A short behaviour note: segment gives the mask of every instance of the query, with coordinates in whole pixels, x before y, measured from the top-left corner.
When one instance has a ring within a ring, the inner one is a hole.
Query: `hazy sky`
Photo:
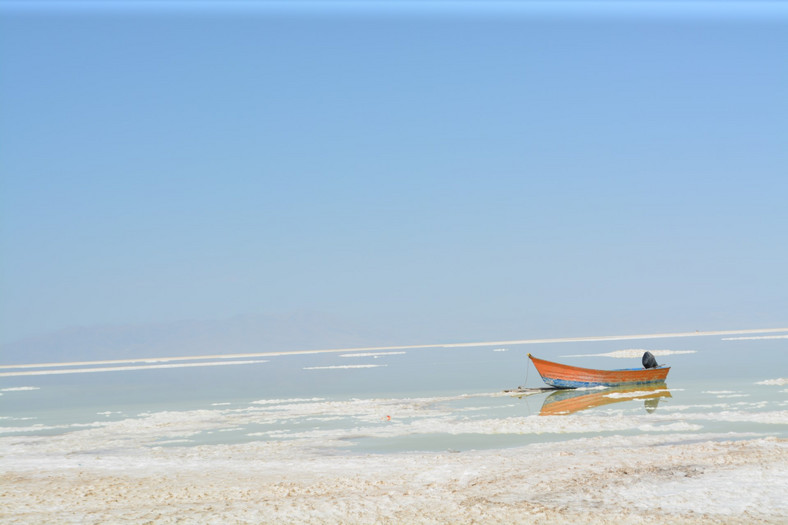
[[[76,325],[222,318],[240,314],[315,310],[438,338],[517,337],[669,330],[785,326],[788,322],[788,8],[782,3],[507,3],[467,2],[238,4],[134,3],[0,3],[0,318],[3,341]]]

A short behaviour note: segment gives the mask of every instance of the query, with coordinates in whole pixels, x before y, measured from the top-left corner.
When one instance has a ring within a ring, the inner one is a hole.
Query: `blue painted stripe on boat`
[[[610,370],[615,372],[620,371],[642,371],[645,369],[641,367],[637,367],[635,368],[616,369]],[[652,368],[652,370],[660,369],[664,368],[668,368],[668,366],[666,365],[662,365]]]
[[[638,381],[618,382],[589,382],[571,381],[546,377],[543,377],[543,381],[547,384],[558,388],[569,389],[602,386],[614,386],[631,385],[657,383],[661,383],[665,380]]]

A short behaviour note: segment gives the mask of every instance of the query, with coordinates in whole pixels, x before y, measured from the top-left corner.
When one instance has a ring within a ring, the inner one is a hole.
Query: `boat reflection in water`
[[[619,387],[612,387],[599,390],[557,390],[546,397],[541,408],[540,415],[566,415],[588,409],[605,405],[634,400],[644,400],[644,407],[648,414],[656,410],[660,399],[672,397],[666,384],[662,383],[638,385]]]

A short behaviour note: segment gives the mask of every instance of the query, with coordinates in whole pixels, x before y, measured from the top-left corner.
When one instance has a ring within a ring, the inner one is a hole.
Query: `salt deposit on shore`
[[[110,453],[49,454],[26,461],[11,461],[8,456],[1,457],[0,514],[4,523],[91,523],[110,522],[141,523],[570,523],[786,523],[788,516],[788,440],[773,438],[723,442],[720,435],[655,435],[600,437],[531,445],[505,450],[375,455],[328,455],[285,442],[259,442],[235,445],[119,449]]]

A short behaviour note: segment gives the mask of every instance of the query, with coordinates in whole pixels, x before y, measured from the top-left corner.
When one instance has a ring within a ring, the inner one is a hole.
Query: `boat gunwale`
[[[634,372],[641,371],[668,369],[668,371],[671,367],[667,365],[662,365],[652,368],[641,368],[607,369],[599,369],[580,367],[572,365],[568,365],[535,357],[528,353],[528,357],[533,361],[539,361],[564,368],[581,371],[594,372],[611,372],[634,371]]]

